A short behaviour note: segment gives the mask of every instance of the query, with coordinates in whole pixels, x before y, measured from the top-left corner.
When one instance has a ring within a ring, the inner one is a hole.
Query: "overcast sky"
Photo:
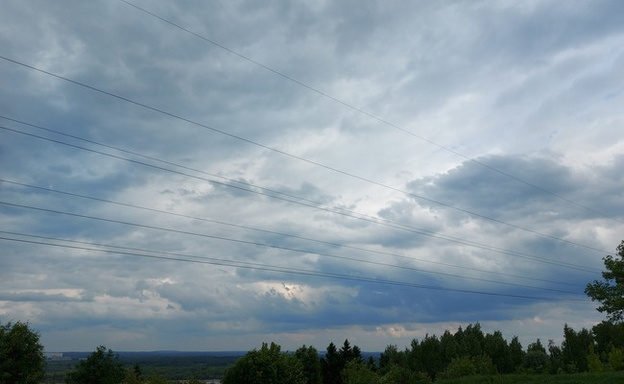
[[[601,277],[602,260],[624,237],[624,3],[620,1],[183,1],[11,1],[0,4],[0,321],[29,321],[48,351],[93,350],[102,343],[114,350],[247,350],[271,340],[292,351],[305,343],[323,351],[330,342],[341,343],[346,338],[364,350],[379,351],[392,343],[405,348],[412,339],[479,322],[487,333],[500,329],[508,340],[516,334],[525,346],[536,339],[561,341],[565,322],[577,330],[603,320],[583,291],[586,284]]]

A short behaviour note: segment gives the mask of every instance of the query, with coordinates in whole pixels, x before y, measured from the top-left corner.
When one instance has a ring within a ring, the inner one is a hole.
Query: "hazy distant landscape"
[[[191,378],[198,378],[204,380],[221,378],[227,367],[232,365],[247,352],[191,352],[169,351],[135,352],[122,352],[117,352],[120,362],[129,367],[139,364],[146,378],[156,373],[170,380],[187,380]],[[73,369],[78,360],[87,358],[92,352],[63,352],[63,359],[47,359],[46,364],[46,383],[64,383],[66,373]]]

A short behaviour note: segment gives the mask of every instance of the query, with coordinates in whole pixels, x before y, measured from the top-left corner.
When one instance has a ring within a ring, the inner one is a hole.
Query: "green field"
[[[607,384],[624,383],[624,371],[618,372],[594,373],[563,374],[555,375],[520,375],[516,374],[488,376],[477,376],[454,379],[441,380],[434,382],[441,384]]]

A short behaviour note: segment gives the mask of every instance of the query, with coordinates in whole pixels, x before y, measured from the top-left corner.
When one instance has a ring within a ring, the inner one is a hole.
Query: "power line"
[[[124,153],[180,168],[186,170],[195,172],[226,181],[232,183],[243,185],[246,187],[257,188],[277,195],[284,196],[306,202],[314,205],[317,209],[321,209],[322,203],[303,198],[290,194],[245,182],[228,178],[201,170],[151,156],[109,145],[96,141],[65,133],[60,131],[8,117],[0,115],[1,118],[37,129],[67,137]],[[116,156],[48,138],[23,132],[0,126],[0,129],[8,130],[15,133],[19,133],[41,139],[46,140],[99,154],[148,166],[152,165]],[[409,229],[418,231],[417,233],[422,234],[427,236],[438,237],[438,234],[422,229],[408,227],[375,217],[353,211],[341,209],[343,211],[357,215],[352,217],[359,218],[364,217],[372,219],[374,223],[380,220]],[[570,244],[604,254],[610,251],[600,249],[587,245],[566,240]],[[439,238],[447,240],[451,239],[456,240],[464,240],[445,235]],[[238,188],[230,184],[225,184],[214,181],[213,182],[227,187]],[[482,244],[465,241],[471,244],[484,245]],[[186,176],[193,177],[184,173],[178,173]],[[242,189],[249,192],[254,192],[247,189]],[[487,246],[490,249],[500,249]],[[162,170],[169,170],[163,168],[157,167]],[[293,202],[287,199],[286,201]]]
[[[85,88],[132,104],[188,123],[262,148],[295,159],[362,181],[385,188],[392,191],[398,192],[407,196],[436,204],[443,207],[453,209],[479,218],[526,232],[534,235],[548,238],[570,244],[577,245],[575,242],[510,223],[442,202],[413,193],[379,182],[325,165],[321,163],[304,158],[260,143],[189,119],[164,110],[159,108],[153,107],[107,91],[50,72],[0,55],[1,59],[15,64],[56,78]],[[601,252],[602,250],[593,249]]]
[[[243,262],[223,259],[184,255],[159,251],[142,250],[124,251],[122,247],[113,246],[114,249],[90,248],[90,247],[21,239],[1,236],[0,240],[11,241],[21,243],[93,252],[116,254],[127,256],[144,257],[167,260],[224,266],[256,270],[326,278],[342,280],[399,286],[422,289],[492,296],[524,299],[541,300],[587,302],[582,299],[565,298],[543,297],[492,292],[461,289],[412,283],[403,281],[365,277],[335,273],[322,272],[255,263]],[[59,241],[68,241],[61,239],[55,239]],[[162,254],[160,256],[152,253]]]
[[[202,40],[246,61],[262,68],[286,80],[296,84],[310,91],[335,102],[347,108],[377,121],[385,125],[419,139],[448,152],[486,168],[501,175],[531,187],[541,192],[588,211],[613,220],[620,223],[624,223],[616,217],[590,207],[586,206],[520,178],[477,159],[468,156],[416,133],[401,127],[351,104],[321,91],[314,87],[260,62],[242,54],[224,45],[206,37],[148,10],[126,0],[119,0],[122,2],[144,13],[160,20],[184,32]]]
[[[416,229],[379,219],[366,217],[366,216],[352,211],[340,210],[336,210],[314,204],[322,204],[303,199],[303,201],[287,199],[279,196],[274,196],[270,193],[259,191],[216,181],[155,165],[87,148],[45,137],[21,131],[6,127],[0,126],[0,129],[36,138],[45,140],[98,154],[165,171],[232,188],[304,206],[342,215],[395,229],[399,229],[418,234],[451,242],[524,258],[548,264],[563,266],[594,273],[599,273],[599,271],[582,266],[561,262],[555,262],[536,256],[520,252],[507,250],[445,235],[441,235],[425,230]],[[608,251],[595,250],[604,253],[608,253]],[[265,191],[271,190],[261,187]]]
[[[462,278],[500,284],[551,291],[570,294],[574,292],[530,286],[526,285],[458,275],[434,271],[428,271],[411,267],[395,265],[333,254],[311,250],[301,249],[239,239],[235,239],[221,236],[183,230],[130,222],[121,220],[110,219],[88,215],[74,213],[58,210],[0,201],[0,204],[11,207],[25,209],[86,219],[141,228],[204,238],[258,247],[305,254],[313,254],[347,261],[351,261],[378,266],[388,267],[431,274],[448,276],[456,278]]]
[[[570,283],[517,275],[498,272],[492,272],[479,269],[427,260],[371,249],[356,247],[338,243],[325,241],[296,235],[248,226],[181,214],[171,211],[167,211],[104,199],[53,189],[28,184],[4,179],[0,178],[1,182],[63,195],[96,201],[114,205],[136,209],[205,222],[241,229],[303,240],[336,247],[358,251],[406,259],[412,261],[416,261],[456,268],[466,271],[473,271],[495,275],[524,279],[557,284],[576,286],[576,284]],[[413,268],[407,268],[417,271],[421,271],[427,273],[438,273],[430,271]],[[439,274],[455,277],[466,277],[445,273]],[[492,280],[476,278],[477,280],[481,280],[489,282],[500,282]],[[399,266],[382,263],[378,265],[398,267]],[[360,261],[358,258],[353,261]]]

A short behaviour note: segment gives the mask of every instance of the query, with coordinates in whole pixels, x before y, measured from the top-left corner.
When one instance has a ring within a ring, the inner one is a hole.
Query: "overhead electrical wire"
[[[366,248],[351,246],[339,243],[320,240],[311,238],[238,224],[229,223],[221,221],[182,214],[171,211],[167,211],[131,204],[125,203],[68,192],[4,179],[0,178],[0,183],[5,183],[27,188],[84,199],[125,207],[141,210],[177,217],[199,221],[251,231],[297,239],[340,248],[381,255],[405,259],[411,261],[415,261],[460,269],[464,271],[470,271],[495,275],[536,281],[554,284],[577,286],[572,283],[511,274],[500,272],[487,271],[480,269],[445,263],[434,261]],[[417,269],[413,270],[429,273],[432,271]],[[450,275],[446,273],[441,274],[457,277],[459,275]],[[384,263],[380,263],[380,265],[391,266]],[[486,281],[495,282],[492,280],[484,280]]]
[[[2,241],[96,253],[211,265],[301,276],[395,286],[418,289],[530,300],[586,302],[588,300],[565,297],[544,297],[520,294],[513,294],[437,286],[397,280],[302,269],[277,265],[128,247],[0,230],[1,233],[15,237],[0,236]],[[6,127],[0,129],[59,144],[162,171],[168,172],[283,201],[325,211],[438,239],[494,252],[527,258],[535,261],[581,271],[595,273],[599,271],[571,263],[557,262],[540,257],[513,251],[420,229],[416,229],[376,217],[334,207],[330,208],[319,202],[278,191],[212,174],[151,156],[144,155],[6,117],[0,116],[5,119],[124,153],[177,168],[173,169],[163,166],[117,155]],[[181,116],[72,79],[55,74],[0,55],[4,60],[134,105],[214,132],[342,175],[447,208],[536,235],[602,253],[607,251],[578,243],[506,222],[423,196],[296,155],[192,120]],[[470,280],[573,295],[582,295],[575,292],[428,270],[303,249],[289,247],[143,224],[9,202],[0,201],[5,206],[110,223],[191,236],[198,236],[210,239],[289,252],[303,253],[339,259],[351,262]],[[358,247],[220,221],[202,218],[48,188],[0,178],[0,183],[4,182],[28,188],[112,204],[247,230],[263,232],[363,252],[367,252],[425,262],[477,272],[558,284],[574,284],[503,273],[491,272]],[[613,217],[579,204],[472,158],[468,157],[384,120],[237,53],[156,15],[151,15],[171,24],[319,94],[389,126],[414,136],[473,162],[579,207],[618,221]],[[227,181],[222,182],[184,172],[179,169],[198,173]],[[125,0],[121,1],[147,13],[151,13]]]
[[[240,244],[277,250],[322,256],[374,265],[421,272],[425,273],[490,282],[501,284],[535,288],[554,291],[562,293],[571,293],[571,292],[553,289],[541,288],[526,285],[492,280],[458,275],[435,271],[428,271],[421,269],[412,267],[396,265],[338,255],[312,250],[295,248],[266,243],[231,238],[223,236],[196,232],[172,228],[167,228],[149,224],[136,223],[123,220],[110,219],[106,218],[89,215],[70,212],[24,204],[20,204],[4,201],[0,201],[0,205],[4,205],[8,207],[18,208],[74,217],[115,224],[120,224],[133,227],[179,234],[216,240]],[[567,267],[572,269],[585,270],[580,268]]]
[[[508,178],[531,187],[538,191],[550,195],[567,203],[623,224],[623,221],[614,216],[584,205],[525,180],[510,173],[499,169],[475,158],[466,155],[447,146],[443,145],[414,132],[399,126],[338,98],[328,94],[308,84],[238,52],[216,41],[206,37],[155,13],[126,0],[119,0],[122,2],[142,12],[174,27],[186,33],[206,42],[223,50],[254,65],[258,66],[269,72],[343,106],[351,110],[361,114],[392,128],[417,138],[439,148]]]
[[[229,178],[223,176],[173,162],[110,145],[105,144],[94,140],[84,138],[39,125],[34,124],[2,115],[0,115],[1,118],[37,129],[103,147],[134,156],[154,161],[223,180],[232,183],[269,192],[276,195],[283,196],[312,204],[321,210],[323,203],[311,200],[276,190]],[[152,166],[152,165],[98,151],[51,139],[43,136],[35,135],[1,126],[0,129],[4,129],[12,132],[30,136],[83,150],[88,151],[122,160],[138,163],[142,165]],[[384,219],[344,209],[340,209],[341,211],[356,215],[359,219],[366,218],[376,221],[382,221],[405,229],[418,231],[419,234],[434,237],[440,236],[439,234],[428,230],[406,226]],[[608,253],[609,251],[564,239],[567,243],[603,254]],[[488,247],[488,249],[501,250],[501,249],[446,235],[441,235],[441,239],[464,241],[468,242],[463,244],[474,244]],[[231,184],[215,182],[217,181],[212,182],[228,187],[237,188]],[[194,177],[185,173],[178,173],[185,176]],[[169,171],[169,169],[157,167],[161,170]],[[247,189],[244,191],[254,192]],[[293,202],[290,199],[285,201]],[[275,196],[268,196],[276,198]]]
[[[0,55],[0,59],[50,76],[120,100],[151,111],[156,112],[223,135],[257,146],[282,155],[308,163],[343,175],[397,192],[413,198],[429,202],[447,208],[451,209],[489,221],[538,236],[576,245],[576,243],[562,238],[510,223],[459,207],[407,191],[348,172],[281,150],[260,143],[192,120],[164,110],[156,107],[151,106],[75,80],[59,75],[50,72],[10,58]]]
[[[92,149],[30,133],[21,131],[6,127],[0,125],[0,129],[7,131],[45,140],[94,153],[109,157],[134,163],[184,176],[256,194],[316,209],[322,210],[373,223],[422,235],[460,244],[500,253],[507,254],[540,262],[595,273],[599,273],[599,271],[584,266],[561,262],[556,262],[537,256],[515,251],[511,251],[446,235],[437,234],[430,231],[423,230],[397,224],[380,219],[370,218],[356,212],[344,210],[336,210],[319,205],[319,203],[308,200],[301,201],[288,199],[281,196],[274,196],[271,190],[261,187],[262,191],[252,189],[220,182],[160,166]],[[606,252],[608,251],[595,250],[599,252]],[[246,184],[255,187],[251,184]]]
[[[29,244],[64,248],[85,251],[98,252],[128,256],[145,257],[176,261],[210,264],[215,265],[266,271],[328,278],[399,286],[432,290],[464,293],[524,299],[586,302],[586,299],[543,297],[462,289],[429,285],[402,281],[326,272],[271,265],[260,263],[255,263],[201,256],[186,255],[177,253],[112,246],[90,244],[98,248],[87,247],[85,242],[78,242],[71,240],[24,234],[17,234],[17,236],[42,238],[62,242],[81,244],[77,245],[62,244],[32,240],[28,240],[11,237],[0,236],[0,240],[10,241]],[[575,292],[559,292],[575,295]],[[7,233],[4,231],[0,231],[0,233]],[[98,247],[108,247],[109,249]]]

